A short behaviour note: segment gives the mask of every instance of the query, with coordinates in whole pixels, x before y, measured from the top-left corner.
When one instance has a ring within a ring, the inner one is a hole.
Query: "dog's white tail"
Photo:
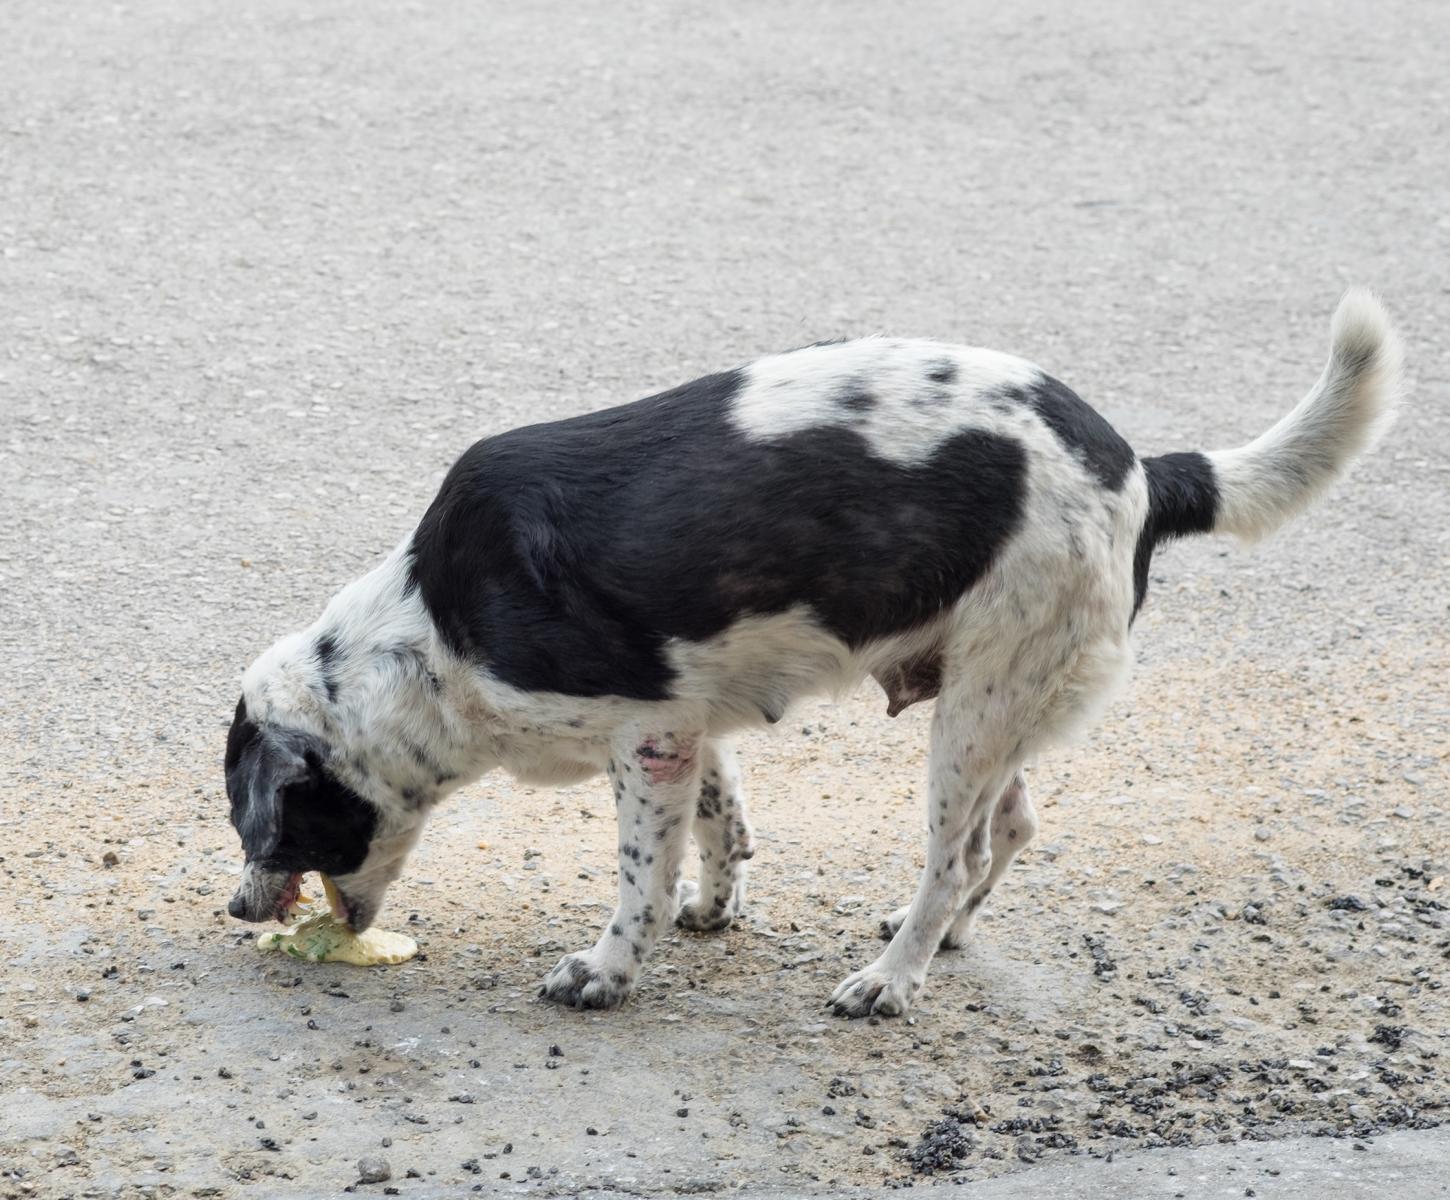
[[[1402,355],[1400,343],[1381,304],[1370,292],[1356,288],[1343,297],[1331,321],[1331,355],[1320,379],[1294,409],[1263,435],[1242,448],[1209,452],[1219,493],[1213,529],[1251,540],[1264,536],[1304,509],[1340,477],[1357,455],[1369,447],[1390,424],[1398,388]]]
[[[1331,322],[1331,356],[1319,380],[1295,408],[1259,438],[1240,448],[1144,459],[1151,499],[1146,535],[1154,542],[1192,532],[1225,532],[1250,541],[1270,533],[1312,503],[1345,473],[1354,458],[1370,446],[1391,423],[1399,386],[1402,353],[1400,341],[1379,301],[1368,290],[1352,289],[1342,299]]]

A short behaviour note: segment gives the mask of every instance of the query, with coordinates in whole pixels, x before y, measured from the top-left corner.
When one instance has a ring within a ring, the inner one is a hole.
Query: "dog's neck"
[[[416,589],[408,587],[406,542],[372,571],[339,591],[313,626],[279,640],[248,669],[243,681],[248,710],[256,720],[313,732],[328,748],[328,769],[345,784],[386,811],[428,809],[453,790],[481,776],[498,763],[487,732],[493,723],[480,701],[475,672],[442,647]]]
[[[417,589],[408,585],[406,542],[375,569],[339,591],[313,626],[278,641],[244,675],[244,693],[253,719],[311,732],[328,747],[328,769],[341,781],[387,813],[424,812],[452,792],[500,766],[521,780],[542,784],[570,784],[602,771],[608,760],[610,737],[618,727],[639,719],[639,702],[607,697],[588,699],[517,690],[495,680],[483,667],[459,657],[443,643]]]

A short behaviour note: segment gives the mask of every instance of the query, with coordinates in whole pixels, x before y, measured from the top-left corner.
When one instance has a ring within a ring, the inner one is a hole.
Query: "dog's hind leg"
[[[725,929],[743,909],[745,896],[745,864],[755,853],[753,837],[746,813],[745,795],[733,748],[725,741],[713,739],[705,743],[702,753],[700,787],[692,831],[699,851],[700,876],[698,885],[688,882],[681,884],[677,923],[684,928],[697,931]]]
[[[622,1002],[632,990],[639,971],[673,914],[680,870],[700,789],[701,736],[669,733],[628,736],[615,745],[608,770],[616,797],[618,826],[619,905],[599,941],[590,950],[564,956],[545,979],[539,993],[552,1000],[582,1008],[610,1008]]]
[[[991,823],[992,861],[987,877],[973,893],[950,927],[941,944],[943,948],[954,949],[964,946],[970,939],[980,909],[1015,858],[1036,835],[1038,822],[1023,773],[1019,770],[998,801]]]
[[[943,690],[933,717],[929,760],[927,861],[916,896],[889,945],[877,961],[843,981],[828,1003],[837,1014],[856,1017],[872,1014],[895,1015],[905,1012],[923,985],[930,960],[970,899],[987,881],[993,868],[992,819],[1000,799],[1020,767],[1026,743],[1017,731],[1027,726],[1027,715],[1000,689],[994,698],[992,682],[958,678]]]
[[[998,800],[991,820],[991,839],[992,861],[987,877],[972,894],[958,914],[940,943],[940,949],[959,949],[969,941],[980,909],[1015,858],[1029,843],[1037,832],[1038,822],[1023,773],[1019,770]],[[910,909],[906,905],[881,922],[882,935],[889,939],[897,932]]]

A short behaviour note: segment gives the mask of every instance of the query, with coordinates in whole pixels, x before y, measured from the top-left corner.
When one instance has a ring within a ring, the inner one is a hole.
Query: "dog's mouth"
[[[289,877],[278,895],[271,916],[280,923],[287,924],[296,919],[303,910],[296,909],[301,894],[302,872],[294,872]],[[324,892],[332,917],[339,923],[352,928],[353,906],[331,879],[326,874],[320,874]]]
[[[290,876],[278,896],[272,915],[276,920],[285,924],[289,919],[290,911],[297,900],[300,890],[302,876],[301,872],[294,872]]]

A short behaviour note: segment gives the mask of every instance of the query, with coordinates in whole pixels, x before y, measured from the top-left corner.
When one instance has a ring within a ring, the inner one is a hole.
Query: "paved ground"
[[[36,0],[8,11],[0,47],[0,729],[0,1196],[335,1195],[364,1153],[388,1157],[400,1194],[815,1190],[1000,1175],[970,1195],[1425,1196],[1450,1167],[1441,1121],[1446,1100],[1447,599],[1450,113],[1443,64],[1450,10],[1404,0],[1300,6],[1110,3],[575,6],[235,1],[73,5]],[[256,956],[221,912],[239,864],[220,785],[220,745],[244,663],[404,534],[467,442],[520,421],[596,408],[816,337],[883,331],[936,336],[1020,351],[1070,381],[1146,452],[1232,443],[1262,429],[1314,379],[1337,292],[1352,281],[1382,290],[1409,344],[1410,395],[1393,437],[1318,514],[1256,551],[1200,542],[1163,554],[1140,630],[1141,671],[1100,732],[1036,768],[1045,834],[1006,883],[975,948],[941,961],[911,1021],[847,1026],[817,1012],[834,981],[874,952],[874,917],[907,896],[919,857],[920,716],[886,722],[878,695],[802,709],[779,736],[748,739],[761,845],[750,920],[720,939],[680,936],[664,945],[635,1004],[612,1016],[563,1013],[532,1003],[532,985],[560,952],[588,942],[612,889],[608,798],[597,785],[553,794],[488,780],[441,813],[389,913],[422,941],[427,957],[398,971],[292,970]],[[1384,1162],[1375,1186],[1303,1171]]]

